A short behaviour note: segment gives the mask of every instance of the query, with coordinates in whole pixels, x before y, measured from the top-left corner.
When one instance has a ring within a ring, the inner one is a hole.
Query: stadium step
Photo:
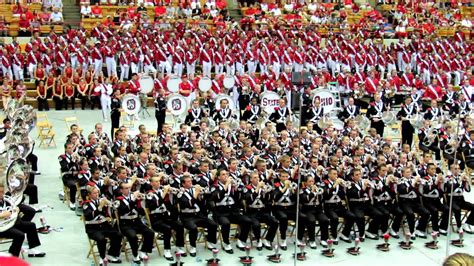
[[[77,5],[75,0],[63,0],[63,15],[65,22],[65,24],[73,26],[78,26],[81,20],[80,10],[80,6]]]

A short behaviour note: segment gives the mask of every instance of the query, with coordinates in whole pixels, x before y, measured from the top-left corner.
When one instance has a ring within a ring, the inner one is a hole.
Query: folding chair
[[[77,117],[73,116],[74,117],[65,117],[64,119],[69,132],[70,132],[70,127],[74,124],[78,125],[78,121]],[[79,127],[79,132],[82,133],[83,129]]]
[[[56,147],[56,144],[54,139],[55,135],[55,132],[50,129],[46,131],[40,131],[38,137],[40,140],[40,141],[39,147],[46,146],[44,147],[49,147],[51,146]]]
[[[52,125],[49,121],[46,113],[44,112],[42,113],[37,113],[37,118],[36,127],[38,131],[38,137],[36,138],[40,138],[40,135],[43,133],[49,133],[52,129]]]
[[[13,240],[11,239],[4,238],[0,238],[0,245],[2,245],[2,246],[7,244],[11,245],[11,244]],[[9,248],[4,249],[2,248],[1,247],[0,252],[8,253]],[[24,259],[24,257],[23,252],[20,252],[22,259]]]
[[[86,258],[89,259],[91,255],[93,257],[94,263],[95,265],[99,265],[99,259],[98,261],[99,252],[94,250],[94,248],[97,248],[96,241],[91,239],[88,237],[87,237],[89,245],[89,248],[88,253]],[[80,219],[83,221],[85,227],[85,217],[82,215]]]
[[[154,228],[153,230],[152,225],[150,217],[150,212],[148,208],[144,208],[145,215],[147,223],[147,225],[150,229],[154,231]],[[162,255],[161,251],[159,247],[158,240],[158,236],[157,238],[158,233],[156,232],[155,231],[154,244],[157,250],[158,255],[161,257]]]
[[[126,118],[129,117],[127,113],[123,112],[121,112],[121,124],[126,127],[131,129],[135,127],[135,121],[134,116],[131,116],[130,120]]]
[[[121,250],[124,254],[127,262],[131,261],[129,259],[128,253],[132,253],[131,248],[128,248],[127,245],[127,238],[124,236],[122,240],[122,245]],[[120,233],[122,233],[121,230],[119,220],[119,215],[117,210],[114,211],[115,216],[116,226],[118,229]],[[142,236],[141,234],[137,234],[138,240],[138,245],[140,246],[142,242]]]

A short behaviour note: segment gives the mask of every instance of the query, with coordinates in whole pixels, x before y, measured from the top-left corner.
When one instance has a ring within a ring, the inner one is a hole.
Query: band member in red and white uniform
[[[214,52],[214,60],[215,74],[218,75],[222,74],[224,72],[225,54],[224,48],[222,45],[221,47],[217,49],[218,50]]]
[[[95,77],[98,77],[99,75],[102,71],[103,57],[101,52],[99,48],[101,44],[100,42],[96,42],[95,47],[92,49],[91,54],[92,60],[94,65],[94,69]]]
[[[213,58],[213,53],[209,46],[209,43],[206,43],[204,47],[204,48],[201,49],[200,54],[200,61],[202,64],[202,75],[210,78],[211,77],[211,73]]]
[[[12,58],[12,62],[13,72],[15,80],[23,80],[24,78],[24,72],[23,70],[25,66],[25,60],[23,55],[21,54],[19,49],[18,48]]]
[[[186,53],[185,59],[186,63],[186,72],[188,76],[191,75],[195,75],[196,62],[198,58],[198,54],[197,54],[195,49],[191,47],[190,47]]]
[[[119,51],[119,60],[121,73],[120,76],[120,81],[128,80],[129,79],[129,75],[131,60],[131,54],[127,46],[126,45],[120,53]]]
[[[247,73],[250,74],[254,73],[256,72],[257,62],[257,54],[253,46],[249,46],[248,50],[245,53],[246,62],[247,68]]]
[[[107,77],[113,76],[111,75],[117,76],[116,67],[117,65],[115,59],[116,50],[115,49],[112,40],[109,40],[107,45],[104,46],[102,50],[103,57],[105,57],[105,61],[107,69]]]
[[[441,86],[439,86],[438,81],[437,79],[433,79],[432,82],[432,84],[425,87],[425,92],[423,96],[423,97],[428,98],[434,100],[441,100],[443,96],[443,94]]]
[[[151,51],[148,51],[144,56],[143,62],[144,70],[145,74],[150,73],[155,77],[157,72],[156,68],[153,65],[153,58],[154,58]]]
[[[104,121],[108,121],[107,119],[109,114],[111,111],[111,96],[113,92],[112,85],[110,84],[110,80],[108,77],[105,82],[100,84],[96,87],[94,89],[95,92],[100,93],[100,100],[102,109],[102,113]]]
[[[370,72],[370,76],[365,79],[365,88],[367,93],[371,95],[375,94],[379,85],[379,81],[376,77],[375,69],[374,71]]]
[[[182,76],[185,57],[185,51],[181,45],[178,45],[172,55],[172,59],[174,74],[178,76]]]
[[[281,60],[282,56],[279,46],[275,46],[273,51],[271,51],[270,56],[270,63],[272,66],[273,71],[275,75],[275,78],[278,79],[280,75],[281,71],[282,64]]]

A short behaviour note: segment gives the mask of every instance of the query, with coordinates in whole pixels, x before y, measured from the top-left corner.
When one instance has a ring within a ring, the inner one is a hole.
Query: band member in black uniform
[[[348,104],[344,107],[342,111],[339,115],[339,118],[343,121],[345,121],[349,119],[355,119],[360,113],[360,107],[356,105],[353,97],[349,97],[348,102]]]
[[[337,170],[335,169],[330,169],[328,172],[328,178],[324,182],[325,184],[323,197],[325,210],[324,211],[330,220],[331,230],[331,236],[333,240],[337,241],[338,237],[337,233],[338,231],[339,217],[343,217],[345,224],[343,230],[339,236],[343,241],[347,242],[351,242],[349,235],[355,219],[354,214],[348,211],[342,203],[342,199],[344,199],[346,195],[344,186],[347,186],[348,182],[338,177]]]
[[[84,213],[85,229],[89,238],[96,241],[100,258],[99,265],[103,265],[107,262],[114,263],[121,263],[121,260],[119,259],[122,240],[122,234],[109,223],[110,213],[111,202],[104,198],[99,199],[100,190],[96,187],[87,186],[89,200],[84,201],[83,209]],[[107,241],[106,237],[110,239],[110,246],[108,252],[108,256],[106,259],[106,249]]]
[[[448,175],[444,184],[444,191],[446,195],[447,202],[446,202],[441,221],[440,226],[439,232],[444,235],[448,234],[447,233],[449,214],[449,210],[451,195],[453,200],[452,205],[452,212],[455,218],[457,227],[458,229],[463,228],[464,231],[468,233],[474,233],[474,204],[469,202],[465,200],[463,193],[465,192],[469,193],[471,190],[470,181],[467,175],[461,172],[459,164],[452,164],[450,168],[451,170],[451,175]],[[461,214],[461,210],[465,210],[470,213],[466,220],[464,225],[462,225]]]
[[[76,185],[77,181],[78,170],[77,168],[76,155],[73,155],[73,143],[67,142],[64,146],[65,150],[64,154],[60,155],[58,159],[60,164],[62,179],[63,183],[69,190],[69,198],[70,206],[69,206],[71,210],[75,210],[76,195],[77,189]],[[63,196],[66,197],[66,195]]]
[[[252,228],[254,236],[258,242],[256,246],[258,250],[262,250],[262,246],[269,250],[273,249],[272,244],[278,228],[278,220],[272,215],[270,210],[271,198],[271,192],[269,188],[273,188],[270,185],[260,180],[258,172],[255,171],[250,174],[250,184],[245,187],[246,216],[252,221]],[[265,223],[268,228],[264,241],[261,240],[261,228],[260,223]]]
[[[438,106],[438,101],[436,100],[431,100],[431,106],[427,108],[423,117],[426,120],[436,121],[440,120],[443,115],[443,110],[439,107]]]
[[[168,260],[173,260],[173,256],[171,252],[171,242],[172,230],[176,232],[176,242],[177,252],[184,255],[187,253],[184,250],[184,230],[183,226],[176,216],[174,217],[175,213],[171,211],[172,207],[170,198],[172,193],[176,194],[180,190],[172,189],[169,185],[162,187],[160,186],[161,178],[157,176],[151,177],[151,183],[152,189],[147,194],[146,205],[150,213],[149,212],[152,227],[155,231],[163,233],[164,251],[164,257]]]
[[[155,117],[157,121],[157,134],[161,133],[163,128],[163,124],[165,123],[166,113],[166,103],[165,92],[163,89],[159,89],[161,90],[158,90],[158,94],[154,102],[155,110]]]
[[[440,161],[441,157],[441,152],[439,146],[439,134],[438,130],[435,129],[430,126],[430,120],[424,120],[423,122],[423,126],[418,129],[418,137],[419,143],[418,145],[419,149],[425,152],[430,152],[430,151],[435,153],[435,159]]]
[[[396,180],[393,175],[387,176],[387,167],[384,163],[377,166],[377,175],[372,177],[372,181],[374,184],[372,197],[374,202],[374,206],[378,211],[382,213],[382,218],[380,222],[380,228],[383,233],[389,232],[390,235],[395,238],[399,238],[398,234],[401,224],[403,216],[401,209],[397,206],[396,202],[396,193],[395,189],[396,185]],[[394,217],[392,222],[390,231],[388,230],[389,226],[389,222],[390,214]]]
[[[12,239],[12,243],[8,251],[8,252],[14,256],[19,257],[23,243],[25,238],[25,233],[27,239],[29,248],[28,251],[28,257],[44,257],[46,254],[35,249],[37,247],[41,245],[38,235],[36,225],[32,222],[22,220],[20,217],[17,217],[15,221],[10,222],[15,224],[10,228],[0,233],[0,238]],[[0,220],[4,225],[9,224],[5,220],[10,218],[13,214],[13,212],[18,213],[19,209],[16,207],[12,206],[10,202],[6,201],[4,197],[5,193],[5,188],[3,184],[0,184]]]
[[[355,216],[355,222],[358,228],[359,233],[359,237],[362,242],[365,237],[372,239],[377,239],[378,232],[381,219],[382,221],[382,213],[375,208],[370,202],[369,191],[371,188],[370,180],[366,179],[362,179],[362,172],[358,169],[354,169],[352,173],[352,182],[350,187],[346,188],[347,197],[349,201],[349,206],[350,210]],[[367,232],[365,232],[365,215],[366,215],[372,218],[369,225]]]
[[[443,153],[443,158],[448,161],[448,165],[449,165],[453,164],[455,159],[454,157],[458,140],[457,136],[456,138],[456,133],[451,125],[450,126],[449,124],[445,126],[445,130],[441,133],[439,144],[440,149]],[[458,158],[462,158],[461,152],[456,155]]]
[[[305,115],[308,121],[313,123],[313,127],[312,130],[316,130],[320,135],[322,132],[322,130],[318,125],[319,120],[323,118],[324,114],[324,109],[320,104],[320,100],[318,99],[314,101],[314,105],[310,108],[307,111]]]
[[[423,206],[430,212],[432,228],[433,232],[439,232],[439,212],[443,210],[443,206],[441,202],[441,198],[443,197],[443,178],[442,174],[436,174],[436,167],[433,163],[429,163],[426,172],[426,176],[421,180],[421,184],[420,191],[422,194]]]
[[[413,126],[410,121],[411,117],[412,119],[416,113],[416,109],[414,105],[413,103],[412,105],[412,98],[410,97],[406,97],[404,103],[401,107],[401,109],[397,114],[397,118],[401,119],[402,120],[401,129],[402,140],[401,144],[407,144],[411,147],[413,140],[413,135],[415,131]]]
[[[452,116],[456,116],[458,113],[462,119],[463,118],[467,115],[469,114],[470,110],[470,105],[469,107],[470,102],[466,100],[464,94],[460,94],[457,102],[456,100],[453,106],[450,110],[449,114]]]
[[[274,202],[273,210],[272,212],[277,220],[279,221],[280,238],[280,246],[283,250],[287,250],[286,233],[289,219],[296,221],[296,206],[295,208],[296,197],[297,183],[292,183],[289,179],[289,173],[283,170],[279,170],[278,173],[279,177],[279,181],[274,184],[273,196]]]
[[[242,116],[242,120],[246,121],[251,124],[255,124],[257,120],[260,116],[262,111],[261,108],[258,103],[258,99],[256,98],[252,98],[249,105],[246,107],[244,111]]]
[[[374,97],[374,102],[370,103],[366,116],[370,119],[371,122],[370,127],[376,129],[377,133],[381,137],[383,137],[383,134],[385,125],[382,119],[382,115],[384,111],[388,111],[384,104],[379,94],[375,94]]]
[[[207,228],[207,248],[211,250],[215,248],[216,240],[217,224],[212,220],[207,217],[207,215],[203,215],[200,209],[199,205],[202,205],[203,197],[202,199],[203,191],[201,186],[197,185],[193,186],[191,176],[185,176],[182,181],[182,186],[185,190],[177,195],[180,213],[180,218],[184,227],[189,231],[189,239],[190,247],[189,252],[192,257],[196,256],[196,243],[198,232],[198,227],[203,227]]]
[[[469,139],[461,143],[460,149],[462,153],[463,159],[464,164],[471,169],[474,169],[474,131],[470,131],[469,134]]]
[[[241,192],[238,188],[235,180],[229,176],[228,171],[222,169],[217,171],[218,182],[217,187],[212,187],[212,199],[215,203],[214,218],[221,227],[221,232],[224,245],[224,251],[227,253],[232,254],[233,250],[229,240],[230,232],[230,223],[237,224],[240,226],[240,231],[237,243],[237,248],[244,250],[250,229],[251,220],[242,214],[239,207],[239,203],[242,197]]]
[[[401,209],[406,216],[407,221],[409,229],[412,239],[417,238],[415,236],[426,237],[425,232],[428,221],[430,217],[429,211],[421,205],[421,202],[418,188],[421,184],[421,180],[419,176],[413,178],[411,168],[407,167],[402,170],[402,175],[398,183],[397,187],[397,191],[399,195],[399,205]],[[415,213],[417,213],[419,218],[418,223],[415,232]]]
[[[215,112],[213,116],[214,121],[217,123],[221,121],[226,121],[232,118],[233,116],[232,111],[229,107],[229,103],[227,99],[224,99],[220,101],[220,108],[216,108]]]
[[[315,235],[315,229],[316,221],[318,221],[320,226],[321,234],[321,245],[326,247],[329,234],[328,230],[329,224],[329,218],[324,214],[322,206],[323,201],[323,188],[319,187],[315,183],[314,177],[310,176],[306,179],[305,187],[300,190],[300,203],[302,206],[300,211],[305,214],[302,216],[305,217],[303,222],[306,226],[308,233],[309,245],[312,249],[316,248]]]
[[[200,107],[199,100],[195,99],[196,100],[193,100],[191,108],[188,111],[188,113],[185,119],[185,124],[189,126],[190,126],[193,131],[199,131],[199,127],[200,123],[202,120],[206,115],[204,110]]]
[[[111,136],[114,136],[115,130],[119,128],[121,112],[121,107],[120,92],[119,90],[115,90],[113,94],[110,107],[111,109]]]
[[[153,248],[153,241],[155,236],[154,232],[141,222],[139,215],[139,206],[144,195],[137,191],[130,193],[130,183],[121,183],[119,185],[121,196],[116,197],[116,200],[114,204],[119,217],[119,227],[121,232],[127,239],[132,250],[133,258],[133,262],[138,264],[143,260],[149,259],[147,253],[151,253]],[[139,244],[137,234],[142,234],[143,240],[140,255],[138,253]]]
[[[286,98],[280,99],[279,106],[275,108],[275,111],[270,115],[269,120],[275,123],[276,123],[276,128],[277,132],[280,132],[286,129],[286,123],[287,119],[289,119],[291,115],[291,111],[290,110],[287,106],[287,102]]]

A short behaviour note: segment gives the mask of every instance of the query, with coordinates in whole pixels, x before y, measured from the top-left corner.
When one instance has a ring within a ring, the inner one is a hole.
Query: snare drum
[[[235,79],[233,75],[226,75],[223,80],[223,85],[225,88],[230,89],[234,87],[235,83]]]
[[[147,75],[142,75],[139,81],[141,89],[141,91],[140,92],[147,95],[152,92],[154,87],[154,83],[153,78]]]
[[[174,93],[176,94],[172,94],[168,97],[167,104],[167,109],[170,110],[171,115],[180,116],[185,113],[188,108],[187,109],[187,104],[186,99],[184,96]]]
[[[127,113],[129,115],[134,115],[139,113],[141,107],[141,103],[139,97],[136,95],[130,94],[128,94],[124,96],[122,100],[122,108],[126,114]]]
[[[167,86],[168,90],[172,93],[178,93],[179,91],[179,85],[182,81],[178,76],[174,75],[173,75],[169,77],[167,81]]]
[[[212,87],[212,80],[208,77],[202,77],[199,81],[198,86],[200,91],[205,92],[209,91]]]

